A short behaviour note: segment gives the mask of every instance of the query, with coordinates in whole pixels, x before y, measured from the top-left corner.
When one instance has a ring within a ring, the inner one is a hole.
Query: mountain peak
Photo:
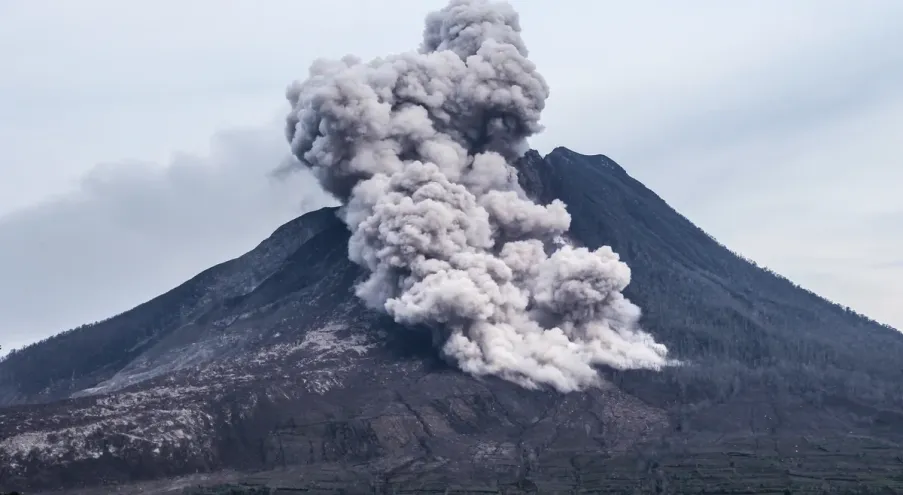
[[[566,163],[575,160],[580,160],[589,161],[597,164],[601,167],[619,173],[626,174],[625,170],[613,160],[604,154],[586,155],[577,152],[565,147],[560,146],[555,148],[543,159]]]

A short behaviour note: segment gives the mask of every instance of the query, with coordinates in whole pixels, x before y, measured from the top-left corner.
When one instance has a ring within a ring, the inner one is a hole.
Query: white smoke
[[[520,187],[511,161],[526,149],[526,138],[542,129],[538,122],[550,89],[527,56],[517,14],[509,4],[479,0],[452,0],[446,8],[428,15],[421,50],[365,62],[349,56],[339,61],[318,60],[311,66],[308,80],[291,85],[286,94],[293,108],[287,119],[287,134],[294,154],[313,171],[326,189],[344,202],[343,217],[351,232],[349,258],[370,270],[369,276],[355,291],[370,306],[385,311],[402,324],[423,324],[433,329],[442,352],[463,370],[476,375],[495,375],[530,388],[546,384],[566,393],[599,384],[597,363],[619,368],[659,368],[668,364],[667,349],[637,327],[641,311],[620,293],[630,282],[630,270],[608,246],[592,251],[562,243],[571,221],[565,205],[557,200],[545,206],[531,202]]]

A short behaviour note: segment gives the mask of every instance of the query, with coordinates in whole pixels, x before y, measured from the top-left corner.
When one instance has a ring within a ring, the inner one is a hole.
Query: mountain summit
[[[624,294],[644,310],[640,325],[683,363],[656,371],[599,368],[600,384],[583,392],[561,393],[548,386],[531,389],[496,376],[474,376],[454,367],[435,346],[430,332],[399,324],[354,296],[355,286],[369,274],[348,258],[349,230],[332,207],[312,212],[286,224],[248,254],[205,271],[164,295],[108,320],[69,331],[14,353],[0,363],[0,389],[6,408],[0,410],[0,489],[46,489],[166,479],[133,487],[152,493],[198,484],[237,483],[322,490],[339,487],[378,487],[422,491],[452,487],[546,492],[571,489],[772,490],[835,483],[856,487],[899,489],[900,443],[903,438],[903,392],[898,357],[903,354],[903,335],[812,294],[734,254],[706,235],[604,155],[587,156],[559,147],[544,158],[532,150],[516,163],[521,185],[540,204],[564,200],[572,216],[571,241],[590,249],[609,244],[630,265],[634,277]]]

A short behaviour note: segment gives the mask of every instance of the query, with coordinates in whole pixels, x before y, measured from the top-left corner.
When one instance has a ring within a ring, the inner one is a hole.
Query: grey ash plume
[[[427,16],[421,49],[366,62],[349,55],[340,60],[317,60],[304,81],[292,84],[286,93],[292,109],[287,119],[287,135],[294,155],[317,176],[324,188],[344,203],[343,218],[351,232],[349,259],[369,269],[369,277],[355,288],[358,297],[404,324],[421,324],[433,329],[441,353],[467,373],[498,376],[527,387],[550,386],[562,392],[584,389],[600,383],[594,365],[657,369],[668,364],[667,349],[639,328],[640,309],[622,295],[632,272],[608,246],[592,251],[563,240],[572,219],[561,201],[542,206],[531,201],[519,186],[512,161],[528,148],[525,139],[541,130],[539,119],[550,89],[527,55],[517,12],[506,3],[483,0],[452,0],[446,7]]]

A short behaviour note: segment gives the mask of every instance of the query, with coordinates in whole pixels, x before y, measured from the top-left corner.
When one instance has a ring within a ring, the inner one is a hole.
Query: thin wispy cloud
[[[279,225],[311,209],[333,203],[306,172],[276,181],[268,172],[288,156],[282,148],[281,126],[274,125],[258,129],[238,129],[216,133],[206,154],[177,156],[163,164],[130,161],[98,165],[84,175],[76,192],[0,217],[0,330],[4,348],[16,347],[78,324],[103,319],[163,293],[208,266],[234,257],[252,248]]]

